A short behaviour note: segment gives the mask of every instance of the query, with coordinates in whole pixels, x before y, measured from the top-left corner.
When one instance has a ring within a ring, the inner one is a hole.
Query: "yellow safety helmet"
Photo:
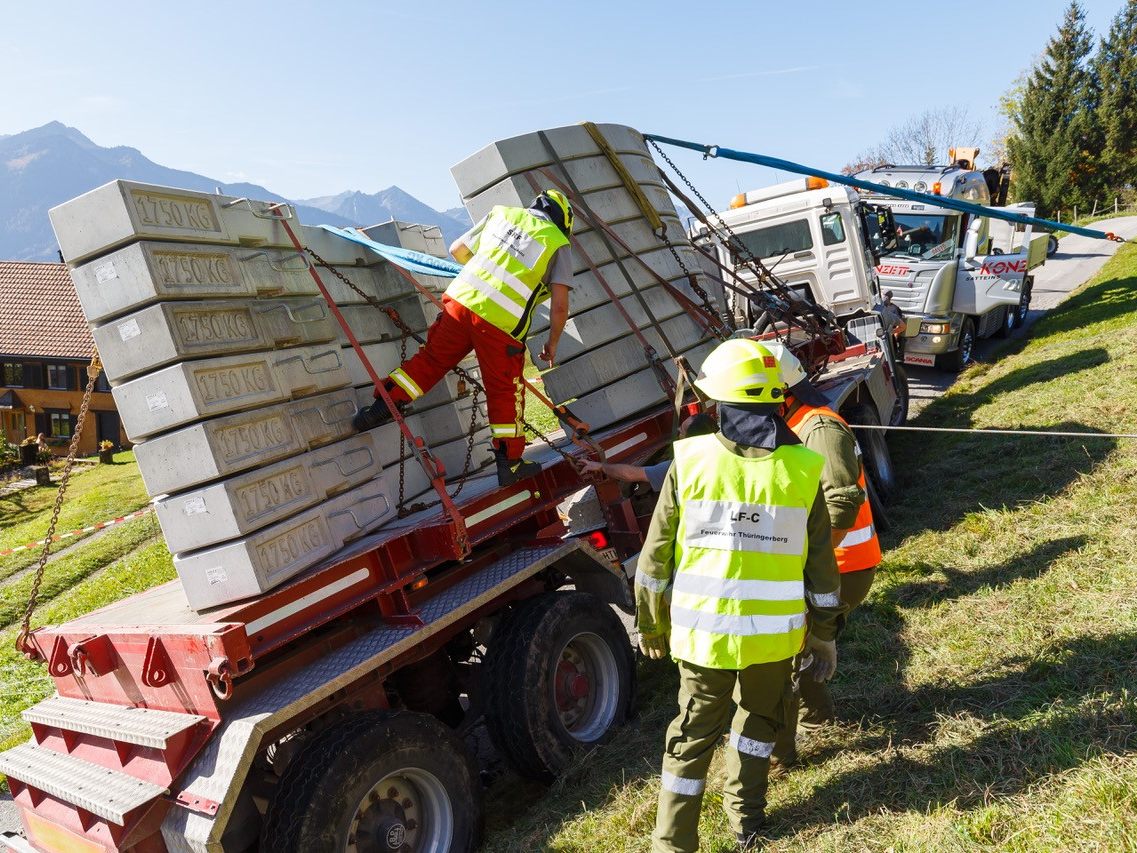
[[[778,404],[783,401],[785,384],[781,372],[777,354],[764,344],[751,339],[739,338],[724,341],[707,356],[694,385],[710,398],[721,402]]]
[[[566,236],[571,235],[574,223],[574,214],[572,205],[565,194],[555,189],[546,189],[535,198],[529,207],[547,214]]]

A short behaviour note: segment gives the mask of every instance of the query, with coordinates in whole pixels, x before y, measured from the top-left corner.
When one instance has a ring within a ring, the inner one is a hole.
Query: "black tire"
[[[1024,281],[1023,289],[1018,306],[1015,309],[1013,324],[1014,329],[1021,328],[1024,324],[1030,308],[1033,286],[1033,276],[1027,276]]]
[[[870,497],[874,490],[881,505],[892,503],[898,492],[897,474],[888,448],[885,431],[877,429],[858,429],[858,424],[880,425],[880,420],[876,412],[871,406],[860,404],[850,408],[844,417],[852,428],[861,449],[867,484],[871,484]]]
[[[866,490],[872,513],[874,529],[879,533],[887,532],[891,529],[892,525],[888,512],[876,489],[872,478],[866,475]]]
[[[1015,327],[1015,323],[1017,311],[1017,306],[1005,306],[1002,310],[1003,316],[999,326],[994,332],[993,337],[1003,339],[1007,338]]]
[[[889,423],[893,426],[900,426],[906,423],[909,411],[910,397],[908,378],[905,370],[898,362],[893,365],[893,386],[898,396],[892,412]]]
[[[389,851],[474,851],[480,843],[483,819],[482,788],[478,772],[462,741],[450,730],[428,715],[409,712],[370,712],[351,717],[316,734],[287,766],[267,811],[259,845],[262,853],[342,853],[351,842],[360,853],[385,853]]]
[[[610,607],[593,596],[579,591],[541,594],[520,604],[496,626],[487,651],[485,684],[487,728],[496,747],[510,765],[525,777],[550,783],[568,766],[579,748],[606,742],[631,711],[635,685],[635,661],[627,632]]]
[[[1046,254],[1048,258],[1053,256],[1057,253],[1059,246],[1059,240],[1055,235],[1051,234],[1048,237],[1047,249]]]
[[[958,346],[954,351],[938,357],[937,364],[941,369],[955,373],[959,373],[972,363],[974,358],[974,351],[977,341],[974,320],[970,317],[964,317],[960,330]]]

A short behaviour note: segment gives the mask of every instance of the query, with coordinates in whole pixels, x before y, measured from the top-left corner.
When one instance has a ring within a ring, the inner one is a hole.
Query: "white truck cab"
[[[1016,239],[1004,239],[1002,247],[992,242],[991,220],[936,205],[871,194],[864,198],[889,209],[895,224],[895,243],[880,247],[876,271],[882,291],[892,290],[894,303],[909,318],[920,318],[918,332],[905,340],[903,358],[905,364],[939,367],[957,372],[971,362],[977,339],[1006,334],[1024,321],[1029,305],[1033,278],[1028,272],[1045,261],[1047,235],[1032,241],[1030,226],[1018,233],[996,228],[996,235],[1012,234]],[[984,174],[960,164],[949,166],[882,166],[856,175],[873,183],[986,205],[990,204],[990,192]],[[1033,214],[1033,204],[1016,205],[1013,212]]]

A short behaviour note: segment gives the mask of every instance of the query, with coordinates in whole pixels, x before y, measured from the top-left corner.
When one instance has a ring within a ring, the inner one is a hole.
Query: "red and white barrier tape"
[[[153,507],[147,507],[132,513],[90,526],[58,534],[50,538],[53,542],[87,533],[93,532],[142,517],[153,512]],[[24,550],[29,550],[41,547],[46,544],[48,540],[44,539],[0,551],[0,558]]]

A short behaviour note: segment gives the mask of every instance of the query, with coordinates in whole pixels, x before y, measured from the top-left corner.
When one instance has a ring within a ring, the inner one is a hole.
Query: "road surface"
[[[1096,274],[1121,244],[1072,234],[1068,234],[1060,240],[1058,252],[1044,264],[1035,276],[1030,309],[1023,327],[1012,332],[1011,338],[1020,338],[1029,334],[1030,327],[1049,310],[1061,303],[1070,293]],[[956,375],[935,369],[907,365],[910,393],[910,416],[914,414],[945,391],[954,381]],[[1128,239],[1137,238],[1137,217],[1123,217],[1093,223],[1092,227],[1117,234]],[[986,339],[979,342],[976,348],[976,360],[983,361],[1001,341],[997,339]]]

